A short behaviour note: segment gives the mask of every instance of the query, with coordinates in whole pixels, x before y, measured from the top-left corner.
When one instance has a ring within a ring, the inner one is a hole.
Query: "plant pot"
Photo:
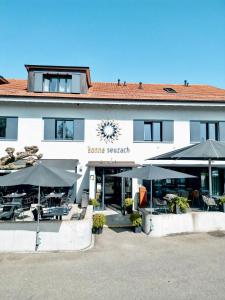
[[[99,206],[95,206],[94,209],[94,211],[100,211],[101,209],[101,207]]]
[[[182,213],[179,206],[176,204],[175,209],[175,214],[181,214]]]
[[[132,214],[133,212],[133,207],[132,206],[128,206],[126,207],[126,211],[128,214]]]
[[[223,204],[220,204],[219,209],[220,207],[220,211],[225,213],[225,203],[221,203]]]
[[[142,227],[140,226],[135,226],[134,228],[134,232],[137,233],[141,233],[142,231]]]
[[[92,233],[97,234],[101,234],[103,230],[103,228],[101,227],[98,228],[94,227],[92,229]]]
[[[121,211],[122,215],[125,215],[126,211],[124,207],[122,207]]]

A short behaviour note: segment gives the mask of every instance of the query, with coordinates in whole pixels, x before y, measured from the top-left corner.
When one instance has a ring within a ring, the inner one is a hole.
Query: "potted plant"
[[[90,205],[94,205],[93,206],[94,211],[99,210],[100,206],[100,203],[97,199],[93,198],[95,199],[90,199],[89,202]]]
[[[138,212],[133,212],[130,216],[130,222],[131,220],[133,227],[134,225],[134,232],[136,233],[140,233],[142,230],[142,217],[140,213]]]
[[[169,201],[169,208],[172,213],[180,214],[181,213],[185,213],[186,211],[189,207],[188,199],[185,197],[178,197],[178,196],[174,198]]]
[[[105,215],[101,214],[97,214],[93,215],[93,225],[92,232],[96,234],[101,234],[103,229],[103,227],[106,222],[106,220]]]
[[[132,214],[133,210],[133,199],[131,198],[126,198],[124,201],[124,207],[126,211],[128,214]]]
[[[225,196],[224,196],[220,198],[218,202],[219,203],[220,211],[225,212]]]

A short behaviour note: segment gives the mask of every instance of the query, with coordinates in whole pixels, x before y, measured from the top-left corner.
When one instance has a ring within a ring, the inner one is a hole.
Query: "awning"
[[[89,161],[87,165],[89,167],[122,167],[120,168],[126,167],[130,167],[132,168],[140,166],[133,161]]]
[[[41,159],[42,164],[43,164],[48,167],[52,167],[65,170],[72,170],[74,171],[79,161],[80,160],[74,159]],[[15,164],[19,166],[24,166],[25,168],[25,160],[20,160],[15,162]],[[6,170],[9,172],[11,171]]]
[[[41,159],[42,163],[48,167],[52,167],[67,170],[75,170],[75,168],[78,164],[79,160],[75,159]]]

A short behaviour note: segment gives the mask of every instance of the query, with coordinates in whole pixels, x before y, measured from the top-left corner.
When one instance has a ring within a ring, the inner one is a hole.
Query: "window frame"
[[[0,140],[5,140],[6,139],[7,127],[7,117],[2,117],[1,115],[0,119],[1,121],[1,119],[5,121],[5,128],[3,129],[5,132],[4,136],[0,136]]]
[[[55,140],[68,141],[73,141],[74,139],[74,119],[70,119],[56,118],[55,121]],[[65,138],[65,126],[66,122],[72,122],[73,126],[73,129],[72,138]],[[62,136],[63,136],[62,138],[58,138],[57,135],[58,135],[57,132],[57,127],[58,129],[57,124],[59,122],[63,122],[63,129]]]
[[[209,138],[209,124],[215,124],[215,139],[216,141],[220,141],[220,122],[225,122],[224,120],[191,120],[189,121],[190,143],[193,144],[200,143],[208,140]],[[197,141],[192,141],[191,138],[191,124],[192,122],[196,122],[199,123],[200,128],[199,129],[199,140]],[[206,128],[206,132],[205,133],[206,139],[201,139],[201,124],[205,124]]]
[[[71,94],[72,92],[72,75],[60,74],[43,74],[42,89],[43,92],[46,93],[54,93]],[[60,88],[60,79],[65,79],[65,90],[64,92],[59,90]],[[51,83],[52,79],[56,79],[56,91],[50,91],[51,87]],[[48,80],[48,90],[46,90],[44,89],[45,85],[45,80]]]
[[[163,137],[162,130],[162,126],[163,128],[162,123],[164,121],[158,120],[144,120],[144,137],[143,142],[150,142],[155,143],[159,142],[159,143],[163,142],[162,135]],[[154,137],[154,123],[159,123],[160,125],[160,140],[155,140]],[[151,139],[146,139],[145,136],[145,125],[147,125],[147,124],[151,125],[150,131],[151,133]]]

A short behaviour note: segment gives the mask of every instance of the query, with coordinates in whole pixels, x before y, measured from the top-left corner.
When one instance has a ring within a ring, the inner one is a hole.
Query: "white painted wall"
[[[40,222],[40,233],[39,235],[41,243],[37,251],[66,251],[81,250],[90,247],[92,240],[92,214],[93,210],[92,206],[88,206],[84,220],[58,221],[44,221]],[[35,251],[36,237],[36,222],[12,222],[0,222],[0,252],[26,252]]]
[[[152,229],[149,235],[150,226],[150,213],[143,213],[142,222],[143,220],[143,231],[151,237],[161,237],[166,236],[171,234],[190,233],[196,233],[218,231],[225,231],[225,213],[221,212],[191,212],[193,213],[177,214],[172,214],[152,215]]]
[[[0,141],[0,156],[5,155],[4,149],[10,146],[15,147],[17,151],[21,151],[25,145],[37,145],[42,153],[44,154],[44,158],[79,159],[83,177],[78,180],[78,197],[79,199],[83,188],[89,188],[89,171],[85,165],[90,161],[100,160],[111,161],[133,161],[139,164],[146,163],[146,159],[159,154],[188,145],[190,141],[189,120],[225,120],[225,108],[208,107],[175,107],[151,105],[147,106],[98,105],[66,104],[13,103],[0,102],[0,116],[18,116],[18,141]],[[43,117],[54,117],[85,118],[85,142],[63,141],[43,141],[44,126]],[[173,120],[174,120],[174,143],[133,143],[133,119]],[[117,121],[121,129],[121,134],[118,141],[108,145],[97,136],[97,124],[106,119]],[[88,146],[95,147],[129,147],[131,153],[121,154],[98,154],[88,153]]]

